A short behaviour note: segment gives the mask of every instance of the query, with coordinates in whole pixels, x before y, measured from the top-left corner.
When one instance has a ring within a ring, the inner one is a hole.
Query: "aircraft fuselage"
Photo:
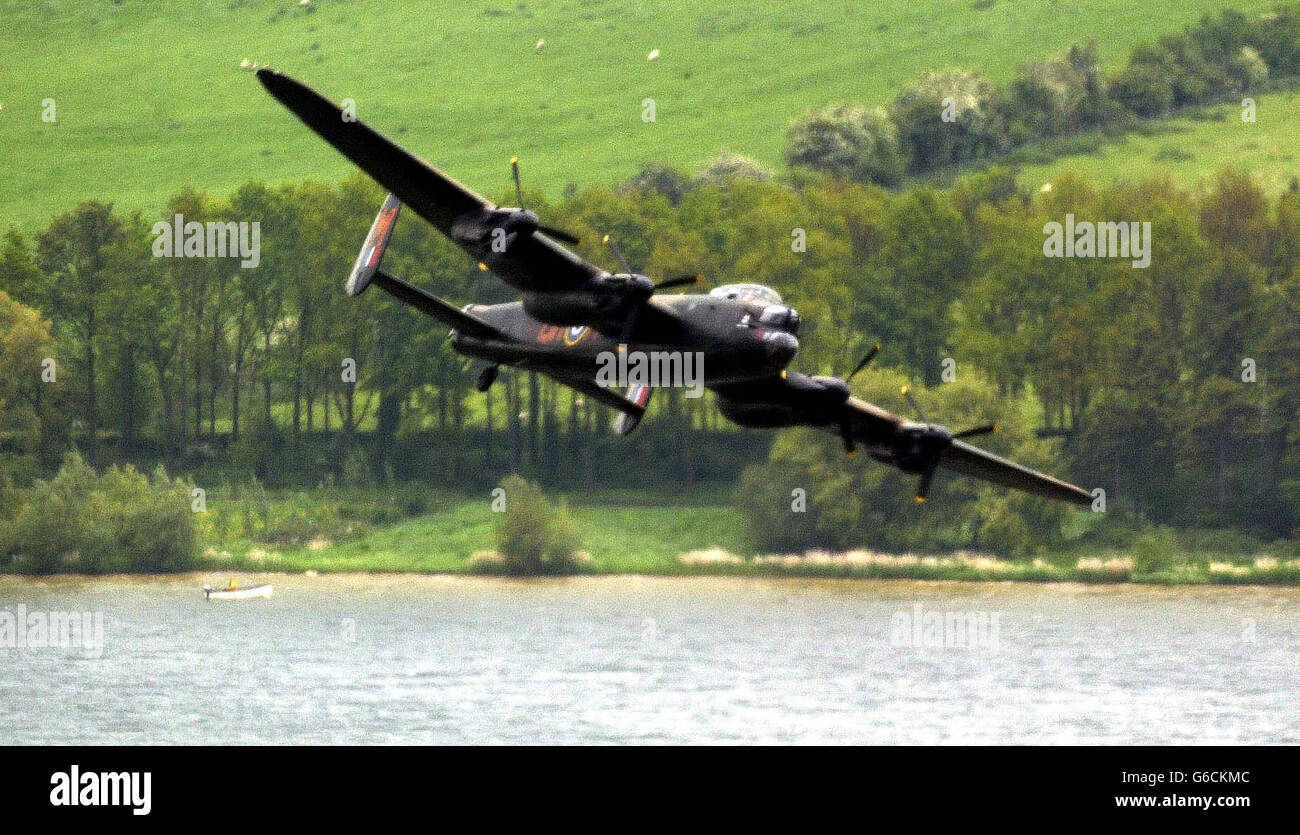
[[[634,333],[625,348],[629,352],[698,352],[707,358],[702,367],[705,386],[776,376],[786,367],[798,351],[798,338],[788,330],[761,321],[770,305],[707,295],[656,296],[649,304],[663,308],[682,323],[670,344],[638,341]],[[593,380],[601,355],[619,351],[619,335],[604,333],[591,326],[569,326],[545,324],[529,315],[520,301],[493,305],[470,305],[463,309],[504,332],[510,340],[483,339],[452,331],[452,344],[457,352],[494,363],[547,371],[575,379]]]

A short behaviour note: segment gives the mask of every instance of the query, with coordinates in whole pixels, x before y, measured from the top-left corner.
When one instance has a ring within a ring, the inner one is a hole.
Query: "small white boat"
[[[206,584],[203,588],[206,600],[237,600],[263,598],[271,598],[273,589],[271,584],[264,584],[243,588],[236,587],[216,588]]]

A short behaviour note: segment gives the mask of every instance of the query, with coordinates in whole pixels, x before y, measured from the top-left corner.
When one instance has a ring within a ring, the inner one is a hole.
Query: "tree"
[[[902,366],[931,385],[940,381],[940,362],[949,343],[951,328],[950,307],[966,286],[972,262],[971,246],[960,214],[937,192],[928,188],[917,188],[908,192],[886,213],[884,243],[873,262],[875,297],[864,332],[880,334],[883,342],[903,355]]]
[[[1107,117],[1107,101],[1105,87],[1099,76],[1097,43],[1093,41],[1085,45],[1073,45],[1065,55],[1032,62],[1022,67],[1010,86],[1005,108],[1012,141],[1017,144],[1034,139],[1082,129],[1103,122]]]
[[[80,410],[87,439],[87,451],[93,462],[100,423],[97,389],[99,383],[97,360],[103,349],[105,307],[113,283],[108,268],[111,247],[124,241],[125,231],[122,221],[114,215],[111,205],[87,200],[71,212],[58,216],[39,237],[37,257],[42,276],[43,309],[47,310],[58,326],[65,329],[80,357],[80,366],[73,378],[78,382]]]
[[[0,366],[6,370],[0,377],[0,432],[13,439],[17,448],[26,452],[39,451],[42,442],[54,431],[55,384],[44,381],[41,375],[46,369],[45,359],[56,359],[50,323],[36,310],[20,303],[0,290]]]
[[[1151,117],[1162,116],[1170,110],[1174,102],[1174,92],[1170,77],[1173,71],[1166,63],[1161,55],[1150,48],[1139,47],[1127,67],[1112,78],[1109,84],[1109,95],[1138,116]]]

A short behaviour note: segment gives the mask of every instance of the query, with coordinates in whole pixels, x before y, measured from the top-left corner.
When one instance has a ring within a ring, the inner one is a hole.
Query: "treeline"
[[[904,378],[936,388],[940,401],[929,417],[957,426],[995,418],[1014,428],[989,443],[1108,494],[1110,512],[1150,522],[1288,536],[1300,515],[1296,416],[1300,408],[1300,194],[1267,198],[1245,174],[1225,170],[1210,190],[1194,196],[1162,180],[1098,187],[1074,175],[1030,191],[1001,169],[968,176],[946,191],[923,186],[899,192],[833,178],[791,184],[734,174],[689,177],[659,166],[617,189],[594,188],[549,207],[538,194],[527,198],[549,222],[575,230],[588,242],[613,233],[631,262],[656,277],[700,269],[712,283],[756,281],[778,288],[805,318],[798,370],[843,374],[876,339],[885,343],[879,366],[856,380],[881,404],[909,414],[893,384]],[[122,217],[107,205],[90,202],[56,219],[32,244],[12,231],[0,255],[3,376],[3,420],[11,481],[24,482],[73,444],[102,460],[147,439],[175,469],[207,460],[200,452],[216,438],[234,439],[215,463],[280,484],[415,476],[450,483],[515,469],[570,484],[608,470],[620,452],[646,466],[620,470],[644,486],[671,486],[689,478],[733,480],[770,436],[731,430],[713,409],[662,392],[646,425],[626,441],[607,438],[607,411],[537,377],[513,373],[487,398],[471,390],[473,374],[444,344],[445,330],[377,293],[353,301],[338,289],[381,195],[355,176],[336,188],[314,183],[274,188],[249,183],[228,200],[185,191],[167,209],[193,219],[261,220],[261,264],[245,271],[234,259],[154,258],[148,217]],[[394,271],[459,303],[509,298],[509,291],[417,219],[402,220],[386,263]],[[1151,265],[1137,270],[1129,259],[1045,257],[1045,229],[1072,214],[1081,220],[1150,222]],[[808,478],[864,508],[906,508],[911,487],[867,462],[852,462],[853,481]],[[802,516],[823,543],[910,543],[888,538],[917,525],[877,525],[864,513]],[[988,405],[979,415],[947,399],[946,369]],[[950,540],[980,541],[982,503]],[[772,451],[777,469],[795,466],[787,443]],[[584,242],[583,255],[603,264],[607,254]],[[43,382],[47,358],[55,360],[58,381]],[[346,382],[340,371],[354,359],[357,382]],[[1033,431],[1046,429],[1055,439],[1034,442]],[[363,422],[374,429],[359,446]]]
[[[201,473],[209,481],[253,475],[270,485],[358,484],[415,477],[450,483],[490,484],[509,471],[593,486],[610,485],[610,448],[608,412],[540,375],[508,373],[486,396],[473,393],[471,363],[445,346],[446,330],[377,291],[357,301],[341,293],[341,284],[383,195],[371,181],[356,175],[336,187],[311,182],[277,188],[250,182],[227,199],[185,189],[172,198],[160,218],[121,214],[105,202],[89,201],[58,217],[32,240],[10,229],[0,250],[0,310],[7,367],[0,435],[6,455],[5,478],[23,485],[55,466],[73,445],[95,464],[130,461]],[[656,271],[722,265],[721,254],[704,259],[704,236],[678,223],[677,208],[662,198],[645,200],[629,191],[596,190],[556,207],[556,216],[598,240],[595,228],[614,231],[628,255]],[[689,410],[677,391],[657,397],[654,421],[624,445],[644,452],[648,478],[729,479],[758,454],[710,410]],[[512,300],[515,294],[412,215],[399,224],[385,267],[460,303]],[[159,243],[173,233],[177,215],[184,224],[260,224],[258,257],[167,257]],[[703,227],[734,172],[724,165],[690,186],[697,225]],[[605,262],[608,252],[588,248],[586,256]],[[545,207],[541,195],[529,195],[529,205]]]
[[[991,448],[1108,492],[1108,516],[1193,529],[1236,529],[1269,540],[1291,536],[1300,514],[1300,323],[1300,196],[1293,191],[1269,200],[1245,174],[1226,169],[1207,193],[1195,197],[1162,180],[1099,187],[1068,175],[1031,193],[1018,189],[1010,177],[996,171],[960,183],[928,218],[919,208],[938,195],[923,188],[900,196],[878,217],[908,216],[906,241],[855,294],[875,302],[858,327],[871,331],[895,292],[914,327],[921,354],[894,358],[907,377],[934,378],[945,352],[954,360],[959,384],[938,385],[928,414],[957,428],[997,419],[1006,431],[987,440]],[[835,440],[800,437],[776,443],[769,466],[749,475],[746,507],[773,544],[934,548],[975,545],[1005,552],[1060,540],[1062,516],[1038,502],[949,478],[933,505],[949,506],[930,526],[901,525],[898,496],[911,490],[911,477],[843,462]],[[1071,213],[1080,220],[1150,221],[1151,264],[1139,270],[1126,258],[1050,258],[1043,255],[1048,223],[1064,223]],[[894,381],[881,374],[860,384],[863,395],[908,414]],[[800,486],[810,493],[809,513],[790,515],[790,491]],[[958,233],[943,244],[933,237],[945,212]],[[1026,396],[1037,402],[1029,420],[1014,405]],[[892,235],[886,232],[874,256],[890,251]],[[752,501],[757,491],[767,491],[769,500]]]
[[[931,72],[903,88],[887,108],[871,109],[851,104],[837,104],[811,111],[790,126],[784,154],[786,163],[889,186],[898,185],[906,174],[920,174],[971,160],[994,158],[1029,142],[1091,128],[1121,125],[1136,118],[1163,116],[1178,108],[1263,90],[1272,81],[1293,80],[1300,75],[1300,6],[1287,6],[1253,19],[1232,9],[1206,16],[1186,30],[1134,48],[1125,66],[1107,77],[1099,68],[1096,42],[1075,46],[1062,56],[1025,63],[1008,85],[998,85],[979,72],[959,69]]]

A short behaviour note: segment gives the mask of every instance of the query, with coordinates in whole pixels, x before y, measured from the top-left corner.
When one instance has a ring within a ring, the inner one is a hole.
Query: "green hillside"
[[[1284,91],[1257,96],[1256,122],[1243,122],[1241,105],[1235,103],[1197,109],[1193,113],[1147,125],[1149,134],[1132,133],[1112,139],[1091,135],[1071,141],[1091,148],[1088,152],[1060,154],[1060,144],[1046,143],[1038,148],[1028,148],[1014,156],[1031,161],[1038,152],[1051,156],[1050,161],[1021,164],[1021,184],[1030,185],[1048,182],[1065,169],[1081,172],[1103,182],[1118,179],[1134,180],[1164,172],[1181,185],[1192,190],[1212,185],[1220,168],[1228,163],[1249,172],[1267,193],[1276,194],[1290,187],[1292,179],[1300,176],[1300,91]]]
[[[0,148],[7,175],[0,179],[0,225],[36,226],[85,196],[114,199],[121,207],[154,210],[182,184],[223,192],[251,176],[276,180],[343,176],[346,164],[267,98],[240,61],[263,62],[300,76],[332,97],[355,99],[359,115],[476,188],[504,190],[509,155],[521,156],[527,181],[557,196],[566,183],[601,183],[624,177],[650,159],[691,167],[724,147],[777,165],[786,123],[805,109],[838,99],[884,104],[901,84],[927,69],[964,64],[1003,80],[1025,59],[1058,53],[1072,43],[1097,37],[1106,66],[1117,64],[1131,47],[1223,7],[1258,12],[1274,5],[1266,0],[918,0],[905,4],[824,3],[789,5],[743,0],[717,7],[688,0],[629,3],[612,0],[422,2],[314,0],[305,8],[292,1],[168,2],[4,2],[6,44],[0,55]],[[42,100],[55,99],[57,122],[41,121]],[[642,122],[642,99],[656,101],[657,122]]]

